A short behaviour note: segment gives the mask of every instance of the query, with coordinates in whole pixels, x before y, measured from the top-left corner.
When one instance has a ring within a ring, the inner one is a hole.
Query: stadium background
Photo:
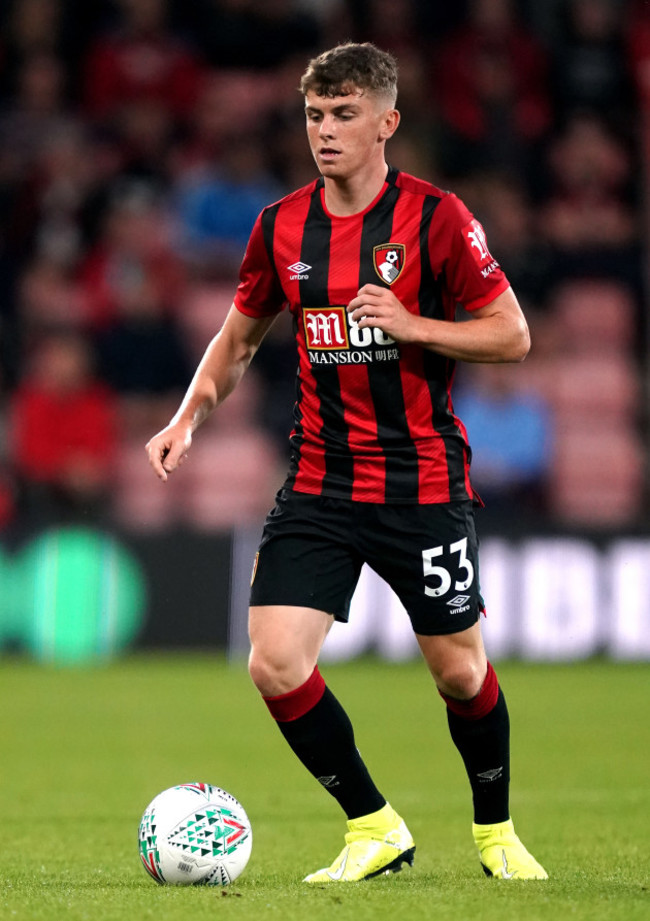
[[[25,653],[41,661],[94,662],[134,646],[243,650],[247,578],[260,525],[284,472],[295,366],[288,326],[277,323],[240,388],[199,433],[185,468],[165,486],[154,480],[142,446],[171,416],[201,354],[229,308],[247,235],[260,208],[314,177],[296,86],[308,56],[343,39],[370,40],[397,53],[400,62],[402,127],[388,149],[391,163],[457,192],[484,224],[492,251],[509,275],[532,327],[534,350],[522,366],[459,368],[455,402],[475,448],[474,481],[487,504],[478,521],[483,540],[482,581],[490,614],[485,628],[492,656],[574,660],[602,653],[617,659],[650,659],[648,483],[647,163],[650,146],[650,8],[637,0],[469,0],[452,4],[407,0],[99,0],[82,6],[69,0],[16,0],[0,3],[0,590],[0,653]],[[352,626],[333,634],[326,654],[339,660],[372,649],[393,660],[414,654],[407,622],[382,588],[366,576],[357,597]]]

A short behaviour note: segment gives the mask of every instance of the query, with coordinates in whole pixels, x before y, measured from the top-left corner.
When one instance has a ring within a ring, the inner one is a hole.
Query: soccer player
[[[480,630],[481,599],[473,508],[479,501],[469,481],[470,452],[464,426],[453,412],[450,391],[456,359],[474,362],[520,362],[530,349],[527,323],[505,275],[491,255],[481,225],[455,196],[387,165],[384,145],[398,128],[396,61],[371,44],[345,43],[312,59],[302,79],[308,140],[321,177],[262,211],[251,233],[233,306],[222,328],[209,345],[177,414],[147,445],[151,465],[163,482],[183,462],[197,427],[235,387],[280,310],[292,312],[299,361],[290,471],[265,524],[251,585],[249,672],[291,749],[341,806],[349,820],[344,848],[332,864],[305,877],[308,884],[362,880],[412,864],[415,847],[409,829],[375,785],[357,749],[350,719],[318,671],[318,653],[334,620],[345,621],[362,564],[366,562],[395,590],[409,615],[421,650],[446,706],[451,736],[464,761],[473,795],[473,835],[485,874],[503,879],[545,879],[548,875],[517,838],[509,812],[509,717],[503,693],[485,653]],[[456,304],[462,304],[470,321],[455,322]]]

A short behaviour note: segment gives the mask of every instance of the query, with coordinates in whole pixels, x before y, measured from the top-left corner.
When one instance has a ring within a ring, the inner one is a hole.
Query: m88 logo
[[[395,340],[378,328],[361,328],[349,315],[344,306],[328,306],[320,308],[305,307],[302,312],[306,345],[311,364],[362,364],[399,358],[399,349],[387,347],[395,344]]]

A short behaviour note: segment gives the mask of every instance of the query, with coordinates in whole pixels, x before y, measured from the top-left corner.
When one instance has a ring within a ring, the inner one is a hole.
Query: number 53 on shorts
[[[442,545],[422,550],[423,572],[425,580],[424,593],[430,597],[437,598],[442,596],[452,589],[457,592],[466,591],[473,583],[475,576],[474,567],[467,554],[468,539],[465,537],[448,545]]]

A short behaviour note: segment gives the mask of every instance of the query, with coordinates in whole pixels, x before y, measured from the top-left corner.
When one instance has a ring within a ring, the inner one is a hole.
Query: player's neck
[[[344,179],[337,177],[324,177],[324,187],[325,203],[329,212],[336,216],[350,216],[364,211],[380,192],[384,184],[388,170],[388,166],[383,160],[377,167]]]

